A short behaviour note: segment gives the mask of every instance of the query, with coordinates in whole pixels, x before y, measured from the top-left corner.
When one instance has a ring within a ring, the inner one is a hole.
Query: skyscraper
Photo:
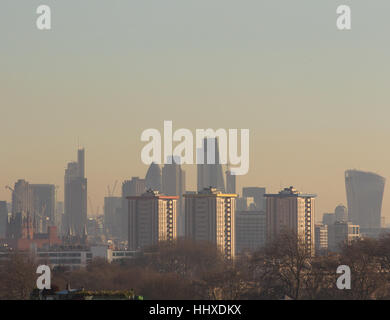
[[[330,225],[336,222],[336,218],[334,213],[324,213],[323,216],[322,223],[326,225]]]
[[[229,168],[226,172],[226,192],[231,194],[235,194],[236,192],[236,175],[232,174],[232,173]]]
[[[274,239],[285,230],[293,232],[304,241],[306,248],[314,255],[315,244],[314,233],[315,214],[314,199],[317,196],[313,194],[302,194],[292,187],[281,190],[278,194],[266,194],[267,204],[266,217],[267,215],[267,237],[268,241],[272,241]]]
[[[349,244],[353,241],[361,237],[360,233],[360,229],[359,225],[355,225],[350,222],[341,221],[337,221],[333,224],[328,226],[328,247],[330,251],[337,252],[341,250],[341,245],[345,243]]]
[[[206,241],[215,244],[219,248],[226,258],[230,259],[235,257],[235,204],[236,194],[226,194],[215,188],[207,188],[197,193],[187,193],[184,195],[185,199],[185,237],[195,241]]]
[[[13,190],[11,187],[12,193],[12,213],[9,226],[9,237],[14,239],[27,238],[32,238],[34,230],[33,228],[34,214],[34,202],[32,189],[30,185],[27,181],[23,180],[18,180],[15,184]]]
[[[171,161],[167,161],[167,162],[162,169],[162,193],[166,195],[175,196],[179,196],[177,203],[177,230],[178,236],[184,236],[184,202],[183,195],[185,192],[186,185],[185,184],[185,171],[181,167],[181,162],[180,157],[172,157]]]
[[[6,201],[0,201],[0,239],[3,239],[7,237],[8,219],[8,210]]]
[[[120,235],[121,223],[120,216],[118,216],[118,212],[119,214],[122,207],[122,197],[116,197],[110,196],[104,198],[104,233],[110,236],[119,237]]]
[[[324,224],[315,224],[315,249],[316,255],[318,255],[325,254],[328,249],[328,225]]]
[[[78,149],[78,161],[69,163],[65,171],[64,184],[64,203],[65,217],[67,228],[67,233],[72,236],[83,237],[86,229],[87,217],[87,180],[85,177],[85,149]]]
[[[222,167],[220,161],[218,139],[216,138],[204,138],[202,148],[197,150],[197,188],[198,192],[202,192],[206,188],[215,188],[225,193],[225,185]]]
[[[379,175],[374,173],[366,172],[355,170],[347,170],[345,173],[345,180],[348,208],[348,220],[355,224],[360,225],[361,228],[381,228],[381,212],[383,195],[385,183],[385,179]]]
[[[55,223],[59,231],[59,233],[64,234],[66,233],[66,230],[64,230],[63,220],[64,218],[64,202],[62,201],[56,201],[55,214]]]
[[[125,180],[122,184],[122,199],[121,218],[119,219],[120,223],[120,238],[124,241],[128,239],[128,214],[129,210],[128,203],[129,203],[127,197],[132,196],[139,196],[145,192],[146,188],[146,184],[145,179],[141,179],[138,177],[132,177],[132,180]]]
[[[31,184],[30,186],[32,189],[33,194],[34,210],[34,230],[39,233],[46,233],[48,226],[56,226],[55,215],[55,202],[56,204],[55,195],[55,186],[48,184]]]
[[[335,217],[336,221],[343,222],[347,222],[348,220],[348,211],[346,207],[340,204],[335,209]]]
[[[177,221],[176,208],[178,196],[168,196],[162,195],[157,191],[149,190],[140,196],[133,196],[127,197],[129,204],[128,238],[128,246],[129,250],[138,250],[156,244],[160,241],[171,241],[177,238]]]
[[[266,211],[266,197],[265,199],[266,188],[262,187],[244,187],[243,190],[243,198],[250,198],[252,197],[254,202],[255,210]]]
[[[161,186],[162,180],[161,173],[161,169],[159,165],[153,162],[148,169],[146,175],[145,179],[146,189],[150,189],[154,191],[158,191],[161,192]]]
[[[236,215],[235,232],[236,230],[235,240],[236,254],[240,254],[246,251],[254,251],[264,246],[266,239],[266,213],[263,211],[236,211]]]

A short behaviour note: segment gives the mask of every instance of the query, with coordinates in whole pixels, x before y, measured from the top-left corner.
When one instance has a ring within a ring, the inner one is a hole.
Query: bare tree
[[[285,230],[275,240],[270,243],[262,250],[255,254],[253,258],[254,270],[258,284],[262,288],[263,296],[273,298],[281,298],[288,297],[294,299],[300,299],[304,285],[304,279],[310,271],[311,253],[307,248],[303,240],[293,232]]]
[[[0,267],[0,299],[15,300],[24,300],[29,299],[31,293],[36,284],[37,275],[36,272],[36,266],[33,260],[29,257],[16,253],[12,253],[9,260],[3,263]]]
[[[366,300],[368,299],[381,298],[385,296],[385,291],[386,281],[384,281],[381,263],[381,254],[379,253],[380,245],[378,241],[373,239],[365,239],[352,242],[351,244],[345,244],[342,248],[340,260],[341,264],[349,266],[351,270],[351,290],[349,291],[351,299]]]

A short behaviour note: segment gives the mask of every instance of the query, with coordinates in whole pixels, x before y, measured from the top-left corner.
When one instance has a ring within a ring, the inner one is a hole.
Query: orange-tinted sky
[[[390,4],[387,0],[359,1],[266,0],[128,1],[85,0],[43,1],[52,8],[52,31],[38,31],[35,26],[35,10],[42,1],[3,0],[0,5],[0,103],[1,107],[0,128],[1,153],[0,158],[0,199],[10,200],[10,192],[3,187],[23,178],[33,183],[52,183],[58,185],[60,199],[63,192],[63,176],[66,163],[76,158],[77,141],[86,148],[88,187],[94,206],[102,205],[107,185],[134,176],[144,176],[147,168],[140,162],[141,132],[148,128],[162,129],[164,120],[172,120],[174,128],[248,128],[251,132],[251,157],[249,174],[239,178],[239,186],[265,186],[271,193],[291,184],[303,191],[318,194],[317,216],[333,210],[340,203],[345,203],[344,170],[351,168],[373,171],[390,178],[388,86],[390,48],[386,37],[390,24],[387,16],[390,11]],[[349,1],[352,9],[352,31],[344,32],[336,30],[336,7]],[[188,168],[188,189],[195,189],[195,169]],[[383,213],[389,215],[390,203],[386,186]]]

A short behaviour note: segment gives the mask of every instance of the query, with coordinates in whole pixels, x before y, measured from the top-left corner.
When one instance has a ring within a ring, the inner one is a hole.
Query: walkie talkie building
[[[348,208],[348,218],[352,223],[360,225],[361,228],[381,228],[381,212],[383,195],[385,183],[385,179],[378,174],[355,170],[347,170],[345,173],[345,180]]]

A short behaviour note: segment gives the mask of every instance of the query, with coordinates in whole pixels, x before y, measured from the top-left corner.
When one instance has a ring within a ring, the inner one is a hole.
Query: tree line
[[[232,261],[225,259],[218,249],[212,244],[181,239],[174,242],[162,242],[155,246],[147,248],[141,257],[109,263],[102,259],[94,259],[85,269],[69,270],[58,268],[52,271],[52,288],[62,290],[69,284],[74,288],[83,288],[87,290],[133,290],[147,299],[163,299],[167,300],[190,299],[208,300],[271,299],[356,299],[360,300],[375,299],[390,299],[390,234],[378,239],[363,239],[342,245],[340,253],[332,253],[322,256],[312,256],[298,236],[290,232],[284,232],[275,240],[255,252],[245,254]],[[27,299],[34,288],[37,277],[34,259],[14,253],[7,261],[0,262],[0,299]],[[339,276],[336,272],[339,265],[348,265],[351,271],[351,290],[341,290],[337,288],[336,283]]]

